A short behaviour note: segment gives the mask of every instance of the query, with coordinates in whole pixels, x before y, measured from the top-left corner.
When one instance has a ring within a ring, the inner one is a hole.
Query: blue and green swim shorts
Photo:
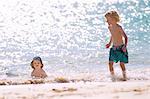
[[[119,61],[124,63],[128,63],[128,53],[126,49],[126,52],[123,52],[122,48],[124,45],[125,44],[118,46],[112,46],[112,48],[110,48],[109,57],[109,61],[112,61],[117,63]]]

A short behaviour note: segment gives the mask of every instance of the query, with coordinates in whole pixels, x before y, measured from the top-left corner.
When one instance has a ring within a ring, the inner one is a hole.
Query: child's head
[[[34,57],[31,63],[31,66],[33,69],[38,68],[42,68],[43,66],[42,59],[39,57]]]
[[[118,22],[120,21],[120,18],[117,12],[115,11],[109,11],[111,12],[107,12],[105,15],[106,20],[107,18],[108,25],[110,23],[111,25],[112,21],[117,23]]]

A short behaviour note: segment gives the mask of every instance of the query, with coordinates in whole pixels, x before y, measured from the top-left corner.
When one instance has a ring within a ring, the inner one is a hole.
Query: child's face
[[[109,25],[117,23],[116,22],[116,20],[114,18],[107,16],[106,19],[106,21]]]
[[[35,69],[40,68],[42,68],[42,65],[40,61],[38,60],[34,60],[32,64]]]

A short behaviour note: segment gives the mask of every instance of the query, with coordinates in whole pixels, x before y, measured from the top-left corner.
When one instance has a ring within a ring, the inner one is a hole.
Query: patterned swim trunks
[[[124,63],[128,63],[128,53],[126,49],[126,52],[123,52],[122,47],[125,45],[121,45],[119,46],[112,46],[111,50],[110,48],[109,57],[109,61],[112,61],[117,63],[119,61]]]

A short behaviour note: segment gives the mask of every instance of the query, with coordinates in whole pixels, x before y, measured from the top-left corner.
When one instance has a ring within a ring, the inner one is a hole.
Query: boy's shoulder
[[[117,25],[119,30],[122,30],[122,26],[118,24]]]
[[[121,28],[123,27],[119,24],[116,25],[120,28]]]

